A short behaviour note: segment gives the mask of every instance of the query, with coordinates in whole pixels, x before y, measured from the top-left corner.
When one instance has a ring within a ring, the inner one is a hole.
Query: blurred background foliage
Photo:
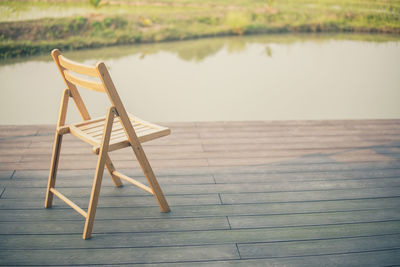
[[[273,0],[165,0],[82,0],[12,1],[0,0],[0,59],[31,55],[49,51],[55,47],[66,50],[71,50],[116,45],[181,40],[215,36],[282,33],[314,33],[321,32],[382,33],[400,36],[400,1],[396,0]]]

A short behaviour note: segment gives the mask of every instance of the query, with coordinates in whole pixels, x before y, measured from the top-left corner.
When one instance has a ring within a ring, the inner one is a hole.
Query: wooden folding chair
[[[55,136],[45,203],[45,208],[51,208],[54,194],[74,209],[86,219],[83,235],[83,240],[91,237],[104,169],[106,167],[116,187],[122,186],[121,179],[125,180],[154,195],[162,212],[169,212],[170,209],[142,147],[141,143],[167,135],[171,132],[168,128],[147,122],[127,113],[123,105],[104,63],[100,62],[94,67],[76,63],[62,56],[59,50],[52,50],[52,56],[66,84],[66,88],[63,93]],[[69,133],[93,146],[93,152],[98,155],[98,159],[88,208],[87,212],[66,197],[55,189],[56,176],[60,154],[62,139],[63,135]],[[143,184],[117,171],[109,157],[108,152],[131,146],[141,167],[143,172],[149,183],[150,187]],[[91,119],[76,86],[83,88],[107,93],[111,105],[108,109],[105,117],[95,119]],[[84,122],[74,124],[65,125],[66,115],[69,97],[73,99]],[[81,78],[82,75],[96,77],[97,81]]]

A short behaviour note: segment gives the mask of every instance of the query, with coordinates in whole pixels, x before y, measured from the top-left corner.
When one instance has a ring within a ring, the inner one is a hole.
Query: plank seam
[[[304,183],[315,182],[321,182],[350,181],[348,182],[357,181],[386,180],[391,180],[400,179],[400,175],[387,176],[369,177],[365,178],[361,177],[349,178],[327,178],[323,179],[319,178],[295,178],[297,177],[290,178],[278,177],[268,178],[268,174],[253,177],[249,176],[246,179],[245,174],[239,179],[240,176],[236,177],[221,177],[216,180],[233,180],[231,181],[223,182],[205,181],[198,182],[192,183],[186,183],[184,177],[178,176],[160,176],[159,180],[179,179],[184,181],[179,183],[174,183],[174,185],[194,185],[227,184],[235,185],[246,184],[282,184],[282,182],[294,182],[298,184]],[[43,186],[23,186],[26,182],[35,181],[39,181],[39,177],[35,178],[30,178],[28,179],[24,178],[18,179],[18,181],[13,180],[11,184],[12,186],[14,184],[16,188],[43,188]],[[69,181],[76,181],[76,177],[65,177],[62,182]],[[68,185],[62,187],[69,188],[81,188],[83,185],[75,186]],[[143,180],[142,177],[134,176],[139,181]],[[255,180],[253,181],[239,181],[242,180],[244,175],[244,179]],[[193,178],[198,180],[203,178],[201,175],[198,179],[195,175]],[[45,181],[44,177],[40,177],[41,182]],[[204,180],[211,177],[204,176]],[[85,180],[89,182],[89,177]],[[110,187],[110,185],[105,185],[105,187]],[[269,174],[275,176],[278,174]],[[18,185],[19,182],[22,185]]]
[[[114,266],[127,265],[131,265],[133,266],[147,264],[145,265],[162,264],[166,264],[193,263],[193,264],[198,263],[210,263],[227,262],[231,262],[233,263],[238,262],[242,262],[242,263],[247,260],[267,259],[269,258],[260,258],[238,259],[234,259],[228,258],[230,259],[218,259],[212,260],[214,259],[196,260],[177,261],[171,262],[173,261],[153,262],[140,262],[134,263],[130,262],[114,263],[109,263],[106,265]],[[374,251],[358,252],[356,252],[360,254],[365,253],[384,252],[389,251],[400,250],[400,249],[393,249],[385,250],[379,251],[381,250]],[[70,266],[97,266],[100,264],[96,264],[95,263],[91,264],[73,264]],[[331,256],[336,256],[336,254],[335,255],[327,255],[319,254],[312,257],[316,257]],[[307,257],[305,256],[291,256],[287,257],[282,257],[281,259],[297,257],[301,258],[302,257]],[[23,265],[26,266],[39,266],[37,265]],[[66,266],[64,265],[50,265],[53,266]],[[345,254],[337,254],[338,255],[347,255]],[[392,266],[399,266],[397,265],[389,265]]]
[[[230,223],[229,216],[225,216],[229,226],[230,230],[232,230],[233,229]]]
[[[219,200],[221,205],[225,205],[224,204],[221,197],[221,193],[218,193]]]
[[[167,245],[129,246],[119,246],[111,247],[107,246],[101,247],[85,247],[85,249],[90,250],[100,250],[113,249],[136,248],[161,248],[166,247],[170,248],[191,247],[221,246],[222,245],[241,245],[264,244],[289,243],[318,241],[333,240],[367,238],[378,237],[393,236],[400,235],[398,233],[394,234],[387,234],[365,235],[345,237],[320,238],[284,240],[273,241],[265,242],[256,242],[242,243],[230,242],[226,243],[196,244]],[[70,248],[66,247],[64,248],[47,248],[45,249],[41,248],[37,249],[33,248],[27,249],[18,249],[2,248],[3,251],[39,251],[72,250],[80,250],[83,248]],[[400,249],[400,246],[394,246],[394,247],[382,249],[372,250],[370,251],[377,251],[396,250]],[[300,255],[303,256],[307,256],[326,255],[324,254],[318,254],[314,255]],[[353,252],[349,251],[351,252],[340,253],[338,254],[354,253],[358,252]],[[241,257],[241,259],[249,259],[251,258]],[[275,258],[280,258],[279,256]],[[368,252],[369,250],[364,251]]]
[[[254,172],[255,171],[250,172],[230,171],[232,172],[212,173],[217,175],[226,174],[276,174],[299,173],[319,173],[328,172],[332,173],[338,172],[361,171],[387,170],[399,170],[400,168],[400,161],[392,161],[399,165],[394,167],[392,166],[387,166],[381,169],[375,167],[369,168],[356,168],[350,167],[350,165],[348,169],[330,169],[322,170],[318,169],[314,171],[310,170],[296,170],[290,171],[268,170],[264,170],[260,169],[260,171]],[[286,164],[280,163],[279,164],[273,163],[269,164],[247,165],[239,165],[231,167],[231,169],[236,167],[246,167],[250,168],[266,166],[264,167],[284,167],[288,165],[294,166],[298,166],[323,165],[328,163],[290,163],[284,163]],[[35,171],[39,172],[43,171],[47,171],[49,169],[21,169],[20,171],[28,172],[29,171]],[[93,168],[86,167],[88,168],[72,169],[62,169],[59,171],[67,171],[90,170]],[[333,162],[329,165],[341,165],[341,167],[348,164],[337,162]],[[176,176],[184,176],[189,174],[176,174]],[[358,164],[365,165],[369,162],[362,162]],[[203,174],[210,174],[210,172],[206,173],[200,173]],[[198,173],[193,175],[199,175]],[[74,153],[70,155],[75,155]],[[376,163],[375,161],[371,163]],[[212,167],[217,167],[216,165]],[[164,161],[171,160],[169,159]]]
[[[356,189],[356,190],[371,189],[399,188],[400,186],[384,186],[382,187],[352,187],[347,189],[339,188],[327,189],[323,190],[319,189],[309,190],[298,190],[284,191],[280,190],[274,191],[262,191],[264,192],[257,191],[239,192],[241,193],[231,192],[216,192],[211,194],[224,194],[228,195],[233,194],[259,194],[282,193],[294,193],[309,192],[313,192],[320,191],[318,192],[337,191],[341,191],[346,190],[350,191]],[[143,193],[139,195],[136,191],[132,195],[125,195],[121,196],[107,195],[102,196],[103,198],[136,197],[144,197],[148,195]],[[200,194],[193,193],[195,194],[190,193],[178,194],[164,194],[167,196],[182,196],[203,195],[203,194],[199,193]],[[372,198],[370,199],[389,198],[396,198],[400,197],[400,196],[390,196],[386,197],[380,197]],[[83,187],[58,187],[64,189],[69,188],[67,189],[85,188]],[[258,202],[253,204],[267,204],[271,202]],[[87,198],[84,196],[71,196],[77,198]],[[30,198],[24,198],[27,199],[37,199],[41,197],[32,197]],[[327,200],[330,201],[340,201],[344,199],[342,199]],[[20,189],[26,187],[13,187],[13,189]],[[20,198],[11,198],[7,197],[6,199],[22,199]],[[234,203],[230,204],[223,204],[226,205],[237,205]],[[358,200],[356,199],[348,199],[351,200]],[[106,186],[110,188],[112,186]],[[369,199],[368,197],[364,199]],[[207,203],[203,205],[208,205]],[[205,195],[209,194],[204,194]],[[284,203],[286,202],[281,202]]]
[[[16,172],[16,170],[14,169],[9,179],[11,179],[9,180],[13,179],[14,175]]]
[[[239,259],[242,259],[242,257],[240,253],[239,246],[238,248],[238,243],[235,243],[235,245],[237,252],[239,256]]]
[[[378,252],[389,251],[400,250],[400,247],[392,247],[394,248],[390,248],[371,250],[352,251],[346,252],[331,253],[311,254],[300,255],[286,256],[281,256],[261,257],[245,257],[242,259],[249,259],[247,260],[254,259],[273,259],[292,258],[310,257],[323,256],[329,256],[353,254],[357,254],[374,252]]]
[[[6,185],[1,191],[0,195],[0,199],[1,199],[6,189]],[[3,199],[4,199],[4,198],[3,197]]]
[[[235,181],[236,177],[232,178],[233,182],[211,182],[213,181],[208,182],[188,183],[176,183],[173,185],[198,185],[221,184],[228,184],[232,185],[245,184],[278,184],[281,182],[293,182],[297,183],[312,182],[320,182],[343,181],[368,181],[372,180],[393,179],[400,179],[400,176],[397,175],[395,176],[367,177],[368,178],[347,178],[339,179],[341,178],[313,179],[298,179],[294,178],[284,179],[280,179],[278,183],[275,179],[265,179],[265,177],[261,177],[247,178],[250,179],[256,179],[260,181],[243,181],[245,182]],[[34,180],[34,181],[38,179],[18,179],[18,181],[10,184],[12,188],[45,188],[42,186],[23,186],[24,183]],[[65,188],[82,188],[82,186],[65,186]],[[74,178],[69,178],[67,179],[63,179],[63,182],[75,180]],[[161,176],[158,180],[162,181],[165,179],[170,179]],[[22,185],[13,186],[13,183],[21,183]],[[229,178],[218,178],[224,180],[231,179]],[[104,185],[104,187],[113,187],[108,185]],[[264,179],[265,181],[261,181]]]
[[[230,203],[212,204],[214,203],[209,204],[193,205],[187,205],[183,204],[176,206],[197,207],[221,205],[229,206],[252,205],[261,205],[273,203],[274,204],[282,204],[301,203],[305,203],[328,202],[350,201],[365,200],[389,199],[400,198],[400,196],[389,196],[387,197],[375,197],[353,198],[327,199],[317,200],[312,200],[290,201],[277,201],[255,202],[246,202]],[[117,209],[129,208],[129,209],[133,208],[154,207],[158,206],[153,204],[154,205],[142,204],[144,205],[130,206],[123,206],[119,207],[111,206],[99,206],[103,209],[112,209],[119,208]],[[40,210],[43,208],[15,208],[11,209],[5,208],[0,208],[0,210]],[[5,199],[10,199],[8,198],[2,198]]]
[[[212,173],[211,176],[213,178],[214,182],[214,184],[217,184],[215,177]]]
[[[352,239],[358,239],[374,237],[396,236],[400,236],[400,232],[397,232],[393,233],[378,234],[366,235],[347,236],[337,237],[320,238],[302,239],[283,240],[273,241],[265,241],[245,242],[239,242],[236,244],[241,245],[264,244],[277,243],[281,243],[302,242],[316,241],[331,240]],[[395,248],[399,248],[400,250],[400,246],[398,247],[396,246]]]
[[[286,213],[264,214],[240,214],[220,216],[216,215],[217,216],[183,216],[171,217],[171,219],[184,219],[207,218],[222,218],[227,216],[230,217],[240,217],[247,216],[245,217],[260,216],[273,216],[296,215],[324,214],[329,213],[352,212],[362,211],[366,211],[383,210],[380,208],[374,208],[376,209],[354,210],[342,211],[320,212],[298,213]],[[400,220],[395,219],[391,220],[383,220],[362,222],[362,221],[358,222],[354,222],[331,224],[308,225],[280,226],[261,227],[255,228],[248,228],[251,229],[278,228],[302,227],[315,226],[338,225],[347,224],[376,223],[396,222],[400,221]],[[128,221],[154,220],[161,219],[158,217],[144,217],[142,218],[109,218],[111,219],[104,218],[100,218],[96,221],[111,221],[115,220]],[[14,221],[13,219],[8,221],[0,221],[0,223],[13,223],[17,222],[32,223],[40,222],[40,220],[21,221],[21,220]],[[64,221],[82,221],[77,219],[70,219],[62,218],[60,219],[47,219],[46,222],[53,221],[51,222]],[[241,229],[240,227],[235,229]],[[242,229],[247,229],[246,227]]]

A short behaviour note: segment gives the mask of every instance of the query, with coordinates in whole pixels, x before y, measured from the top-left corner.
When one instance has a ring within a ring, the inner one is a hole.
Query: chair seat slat
[[[138,135],[138,140],[142,143],[161,137],[166,136],[170,134],[170,129],[166,128],[158,131],[154,130],[146,135]],[[109,150],[110,152],[130,146],[130,144],[126,137],[121,137],[121,138],[114,140],[110,143]],[[98,145],[93,148],[93,152],[96,154],[100,153],[99,152],[100,146]]]
[[[152,134],[142,135],[144,136],[138,136],[138,140],[142,143],[161,137],[166,136],[170,134],[170,130],[168,129],[163,129],[165,130],[153,132]],[[110,151],[110,152],[130,146],[130,145],[129,141],[125,138],[121,137],[120,139],[114,140],[110,144],[108,151]],[[93,151],[95,154],[99,154],[100,146],[98,145],[93,147]]]
[[[105,122],[104,118],[87,121],[82,126],[82,123],[72,125],[72,134],[78,137],[82,140],[90,144],[95,146],[99,146],[101,141]],[[169,134],[169,129],[140,119],[132,116],[134,118],[130,118],[135,131],[140,142],[148,141],[159,137],[164,136]],[[113,127],[111,135],[110,151],[121,148],[122,147],[126,147],[130,145],[126,136],[125,130],[119,120],[115,119],[113,123]]]
[[[92,145],[97,145],[98,143],[98,141],[96,140],[91,136],[83,132],[78,128],[71,124],[70,129],[71,134]]]
[[[111,139],[112,141],[117,140],[127,140],[125,131],[123,129],[119,129],[118,131],[112,133]],[[154,129],[146,127],[142,127],[138,129],[136,128],[134,128],[139,138],[143,135],[159,131],[158,129]],[[101,140],[102,136],[103,135],[99,134],[95,136],[92,136],[97,140]]]
[[[103,130],[104,124],[104,120],[103,122],[97,125],[96,125],[93,127],[86,130],[85,129],[85,133],[93,135],[92,134],[99,132],[102,133],[104,129]]]
[[[84,121],[80,123],[74,125],[82,130],[84,130],[89,129],[96,125],[101,124],[105,119],[105,117],[104,117],[96,119]]]

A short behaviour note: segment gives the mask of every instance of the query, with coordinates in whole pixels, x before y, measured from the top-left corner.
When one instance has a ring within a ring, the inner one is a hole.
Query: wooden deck
[[[357,121],[297,121],[275,122],[171,123],[172,135],[143,145],[172,209],[168,214],[161,214],[154,198],[130,185],[116,189],[105,172],[92,240],[82,241],[83,218],[56,198],[53,209],[43,209],[54,126],[0,126],[0,265],[104,265],[193,266],[387,266],[400,264],[400,120],[361,120]],[[96,160],[89,147],[77,139],[67,137],[63,143],[60,167],[56,188],[82,206],[87,206]],[[111,154],[117,168],[144,182],[131,150],[128,148]]]

